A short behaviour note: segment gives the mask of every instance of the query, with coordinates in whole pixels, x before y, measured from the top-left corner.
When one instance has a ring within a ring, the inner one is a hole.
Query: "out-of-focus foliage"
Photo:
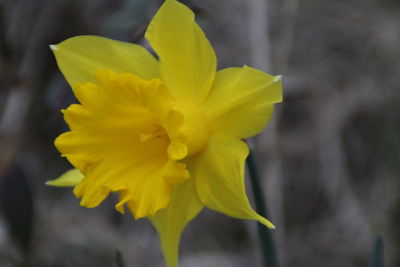
[[[277,228],[272,232],[277,242],[278,256],[281,266],[367,266],[375,236],[381,234],[385,244],[385,263],[389,266],[400,266],[400,193],[400,92],[400,2],[395,0],[354,0],[326,1],[272,0],[266,1],[220,0],[184,1],[192,7],[216,50],[219,67],[247,65],[268,68],[270,72],[283,75],[285,100],[277,109],[275,122],[269,126],[263,136],[254,141],[272,219]],[[2,209],[0,213],[0,265],[6,267],[26,265],[37,266],[116,266],[115,250],[120,249],[126,266],[163,266],[156,233],[146,221],[134,221],[129,215],[121,216],[113,210],[114,201],[110,199],[98,209],[81,209],[69,189],[48,189],[43,182],[58,176],[70,167],[64,159],[60,158],[52,143],[55,137],[66,129],[59,111],[75,101],[67,85],[57,69],[48,45],[79,34],[96,34],[146,45],[143,34],[150,18],[162,1],[154,0],[0,0],[0,178]],[[261,260],[254,223],[241,222],[212,212],[206,212],[185,231],[182,242],[182,266],[260,266]],[[15,218],[26,230],[16,231]],[[18,168],[24,178],[12,174]],[[32,224],[32,235],[28,230]]]

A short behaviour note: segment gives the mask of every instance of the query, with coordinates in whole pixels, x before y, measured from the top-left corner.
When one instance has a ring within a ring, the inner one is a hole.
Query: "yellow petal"
[[[56,45],[51,45],[50,47],[54,53],[59,67],[69,84],[74,88],[77,83],[90,82],[96,81],[94,72],[99,69],[108,69],[118,73],[132,73],[146,80],[158,78],[158,61],[145,49],[138,45],[114,40],[96,36],[76,36],[68,39]]]
[[[73,169],[66,172],[59,177],[53,180],[47,181],[46,184],[47,185],[59,187],[65,187],[74,186],[76,185],[83,179],[84,175],[77,169]]]
[[[268,227],[273,228],[273,225],[266,219],[256,213],[251,207],[245,191],[244,173],[245,160],[249,152],[247,144],[237,138],[225,135],[213,135],[210,139],[208,146],[198,157],[195,164],[195,173],[196,189],[199,197],[203,204],[209,208],[233,217],[244,219],[256,220]]]
[[[160,8],[152,20],[146,32],[145,36],[160,58],[160,72],[162,79],[166,84],[169,89],[176,98],[182,98],[201,103],[208,93],[214,79],[216,68],[216,57],[213,49],[201,29],[194,20],[194,14],[190,9],[177,1],[173,0],[167,0]]]
[[[193,179],[191,178],[184,183],[175,187],[172,194],[171,201],[168,207],[159,211],[156,215],[149,218],[159,234],[163,253],[168,267],[176,267],[178,262],[178,256],[180,237],[185,226],[200,212],[203,207],[196,194],[194,187]]]
[[[228,68],[218,72],[212,89],[204,104],[204,110],[209,114],[211,126],[213,131],[222,132],[241,138],[247,138],[255,135],[262,131],[271,118],[273,107],[273,103],[282,102],[282,89],[280,76],[272,76],[255,69],[246,66],[242,68]]]

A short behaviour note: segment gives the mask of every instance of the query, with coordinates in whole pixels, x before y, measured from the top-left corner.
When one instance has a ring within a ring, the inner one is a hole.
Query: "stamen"
[[[145,142],[156,138],[161,138],[165,136],[167,136],[167,134],[164,129],[160,126],[156,125],[158,126],[154,126],[154,130],[150,133],[144,133],[140,134],[139,138],[141,142]]]

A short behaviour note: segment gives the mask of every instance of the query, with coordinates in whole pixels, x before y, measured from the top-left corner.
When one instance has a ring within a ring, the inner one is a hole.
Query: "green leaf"
[[[29,179],[21,167],[17,166],[13,166],[0,180],[0,212],[4,217],[5,221],[9,224],[9,230],[11,235],[16,241],[25,255],[29,254],[31,248],[32,232],[33,228],[34,212],[33,206],[35,200],[32,195],[31,187],[29,183]]]
[[[384,248],[383,239],[381,235],[377,235],[379,236],[376,236],[373,248],[371,252],[370,258],[369,260],[368,267],[384,267]]]
[[[125,263],[124,265],[122,254],[121,251],[117,250],[116,249],[115,265],[117,267],[125,267]]]

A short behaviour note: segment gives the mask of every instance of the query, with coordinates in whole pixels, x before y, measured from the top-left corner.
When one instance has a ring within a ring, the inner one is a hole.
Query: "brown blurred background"
[[[272,220],[278,228],[273,231],[281,267],[313,266],[366,267],[375,236],[383,235],[386,266],[400,266],[400,137],[400,1],[393,0],[187,0],[215,49],[219,60],[219,67],[250,65],[284,77],[284,102],[278,105],[272,123],[253,143],[262,172],[264,189]],[[79,206],[70,189],[49,188],[44,185],[45,181],[56,177],[71,167],[53,147],[53,138],[68,129],[59,111],[75,101],[68,86],[58,70],[48,45],[79,34],[95,34],[148,46],[142,38],[147,24],[162,1],[154,0],[0,0],[0,266],[77,267],[115,267],[115,250],[121,250],[126,266],[164,266],[156,233],[146,220],[134,221],[131,215],[119,215],[113,208],[116,199],[110,198],[97,209],[87,209]],[[181,267],[261,266],[261,258],[255,223],[237,220],[206,210],[186,229],[181,246]]]

